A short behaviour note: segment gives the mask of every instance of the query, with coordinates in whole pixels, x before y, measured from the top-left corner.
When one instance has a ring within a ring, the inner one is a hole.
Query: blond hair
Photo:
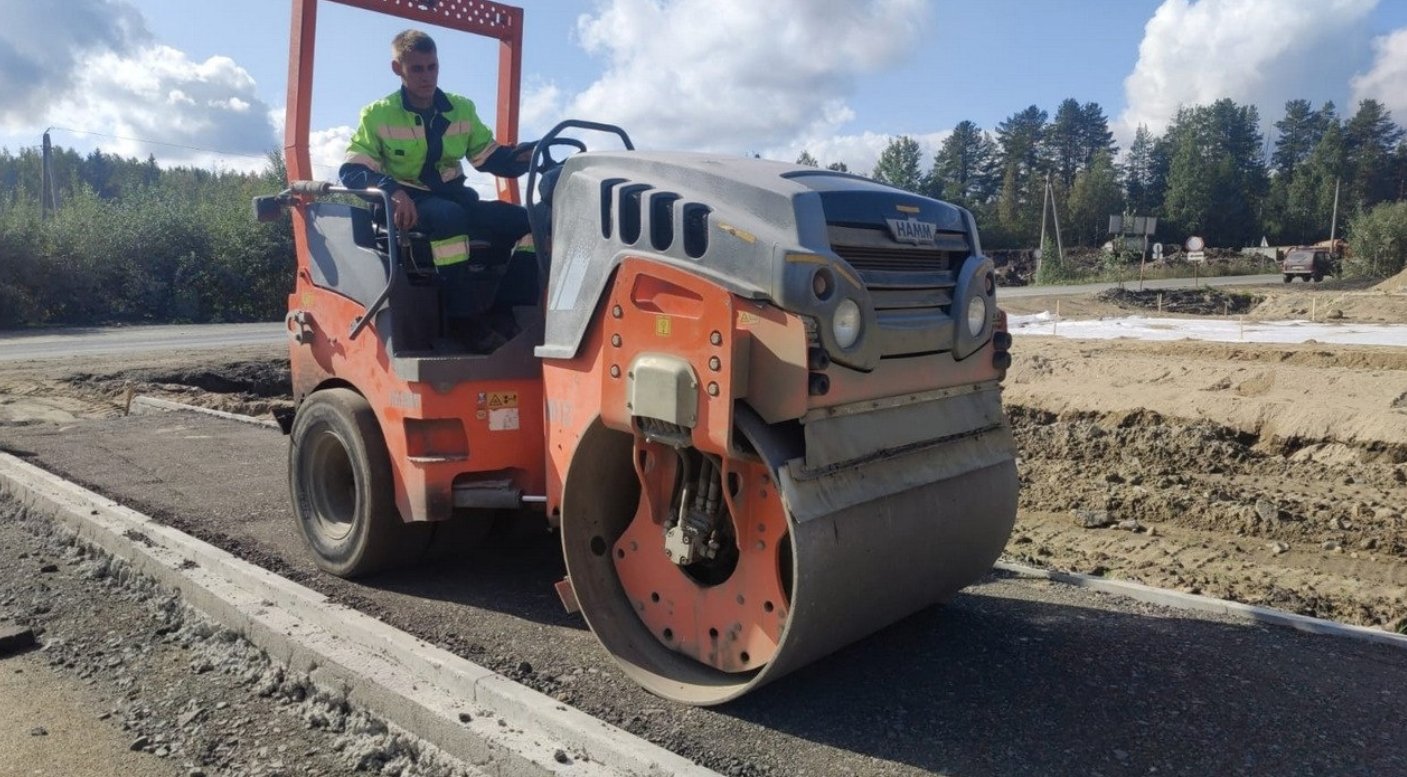
[[[392,50],[393,58],[398,62],[403,62],[406,56],[413,51],[425,53],[436,53],[436,45],[433,39],[423,31],[412,29],[407,29],[396,35],[392,42]]]

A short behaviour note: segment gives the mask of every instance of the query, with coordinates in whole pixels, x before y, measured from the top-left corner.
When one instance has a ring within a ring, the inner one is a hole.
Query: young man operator
[[[438,89],[439,66],[436,46],[432,38],[420,30],[405,30],[393,38],[391,67],[402,83],[400,90],[363,108],[338,176],[347,188],[376,187],[391,193],[394,223],[399,230],[417,229],[427,234],[431,243],[433,262],[442,281],[451,334],[468,330],[468,321],[482,312],[492,288],[476,288],[476,283],[496,283],[496,278],[477,278],[473,270],[485,267],[483,261],[470,262],[470,238],[489,241],[489,261],[503,265],[516,243],[531,230],[524,208],[504,201],[480,201],[477,192],[466,186],[460,159],[467,158],[477,170],[501,177],[516,178],[527,171],[533,142],[507,148],[494,141],[491,130],[479,119],[473,101]]]

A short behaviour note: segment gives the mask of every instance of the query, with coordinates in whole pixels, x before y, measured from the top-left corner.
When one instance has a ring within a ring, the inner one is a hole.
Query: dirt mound
[[[1264,298],[1253,293],[1228,291],[1217,288],[1208,287],[1198,289],[1146,290],[1136,290],[1125,288],[1115,288],[1099,293],[1096,298],[1100,301],[1135,310],[1155,311],[1166,314],[1209,315],[1235,315],[1249,312]]]
[[[1386,323],[1407,323],[1407,286],[1394,293],[1381,287],[1366,290],[1348,288],[1335,284],[1325,284],[1320,287],[1304,287],[1266,295],[1265,299],[1250,312],[1248,318],[1255,320],[1306,320],[1340,322]]]
[[[251,359],[219,364],[204,364],[143,367],[100,373],[75,373],[63,379],[77,395],[104,399],[119,407],[124,407],[131,396],[144,395],[257,417],[267,417],[275,408],[292,406],[290,372],[286,360]]]
[[[1374,290],[1385,292],[1407,292],[1407,269],[1403,269],[1405,270],[1375,286]]]
[[[1362,625],[1407,631],[1407,588],[1401,583],[1407,566],[1407,521],[1400,509],[1407,500],[1407,465],[1385,461],[1371,450],[1341,443],[1312,443],[1290,453],[1267,451],[1254,436],[1206,421],[1184,421],[1145,411],[1130,413],[1056,413],[1012,405],[1009,413],[1021,453],[1021,509],[1009,556],[1026,563],[1124,579],[1274,607]]]

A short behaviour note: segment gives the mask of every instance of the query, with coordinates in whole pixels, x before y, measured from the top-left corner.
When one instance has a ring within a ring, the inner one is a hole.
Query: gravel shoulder
[[[33,652],[0,659],[0,698],[7,700],[0,708],[0,752],[6,755],[0,766],[0,776],[9,777],[49,774],[89,777],[120,774],[136,777],[184,777],[190,771],[146,751],[129,749],[132,741],[113,719],[110,700],[86,683],[47,665],[43,653]]]
[[[0,776],[121,774],[136,777],[226,777],[376,773],[416,777],[467,777],[478,773],[348,703],[346,699],[280,667],[236,633],[215,625],[170,592],[10,501],[0,499],[0,568],[12,571],[0,577],[0,627],[24,627],[36,633],[40,648],[0,659]]]

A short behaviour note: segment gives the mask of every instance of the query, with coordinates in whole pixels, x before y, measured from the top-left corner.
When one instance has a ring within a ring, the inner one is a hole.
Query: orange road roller
[[[525,186],[535,252],[475,259],[496,338],[465,337],[445,324],[443,289],[423,238],[387,222],[377,190],[348,191],[309,174],[308,118],[317,0],[295,0],[287,131],[288,190],[254,201],[259,218],[291,217],[299,258],[287,317],[295,410],[281,421],[290,436],[290,487],[298,527],[321,569],[350,578],[413,561],[429,550],[469,548],[497,515],[558,529],[569,576],[558,588],[630,678],[662,697],[699,706],[728,701],[930,605],[946,601],[988,572],[1012,531],[1018,492],[1014,443],[1000,403],[1011,340],[972,215],[960,208],[845,173],[749,158],[637,150],[622,128],[566,120],[538,141]],[[499,143],[516,139],[522,11],[488,2],[397,3],[392,0],[336,0],[432,25],[486,35],[500,40]],[[518,200],[514,182],[500,182],[500,199]]]

